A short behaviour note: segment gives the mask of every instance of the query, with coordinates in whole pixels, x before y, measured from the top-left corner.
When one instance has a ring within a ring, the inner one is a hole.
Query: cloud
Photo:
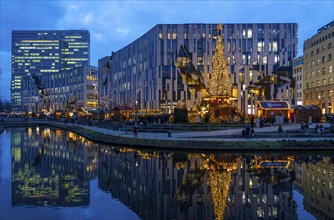
[[[152,28],[156,24],[158,17],[157,11],[153,8],[154,13],[152,10],[151,3],[137,2],[104,1],[92,2],[84,1],[86,2],[64,2],[62,8],[64,15],[58,20],[56,25],[58,29],[86,29],[90,31],[91,37],[91,59],[92,65],[97,65],[97,60],[105,56],[110,55],[111,51],[116,51],[130,43]]]
[[[319,28],[333,20],[333,1],[271,1],[267,0],[255,1],[231,1],[225,0],[215,1],[119,1],[101,1],[0,1],[0,19],[1,29],[0,33],[1,67],[10,76],[11,55],[6,53],[11,51],[11,30],[24,30],[43,30],[69,30],[86,29],[90,31],[91,37],[91,65],[97,65],[97,59],[110,55],[111,51],[117,51],[137,39],[157,24],[208,23],[269,23],[296,22],[299,26],[298,36],[299,40],[299,54],[301,54],[303,42],[316,33]],[[1,85],[4,83],[2,79]]]
[[[63,12],[59,3],[57,2],[40,1],[36,2],[32,1],[0,1],[0,12],[1,42],[0,46],[1,50],[11,50],[11,46],[10,42],[11,38],[11,30],[27,30],[50,29],[55,29],[55,21],[62,16]]]
[[[94,17],[91,13],[89,14],[88,14],[83,17],[83,21],[82,22],[87,25],[91,23],[93,21]]]
[[[106,37],[105,36],[104,34],[95,32],[95,33],[92,34],[93,38],[99,40],[100,41],[104,41],[102,40]]]
[[[129,33],[129,29],[127,28],[117,28],[116,30],[118,34],[125,35],[127,35]]]
[[[11,70],[11,34],[12,30],[35,30],[56,29],[55,22],[58,18],[62,16],[63,12],[61,9],[60,3],[56,2],[42,1],[0,1],[0,29],[1,27],[0,36],[0,67],[2,71],[2,75],[0,81],[1,95],[0,93],[1,98],[10,99],[10,92]]]

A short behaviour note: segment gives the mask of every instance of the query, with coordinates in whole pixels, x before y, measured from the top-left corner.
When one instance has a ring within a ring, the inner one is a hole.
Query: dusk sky
[[[97,66],[97,60],[118,50],[130,43],[145,33],[157,24],[163,24],[174,23],[178,24],[187,23],[298,23],[298,56],[303,55],[303,42],[315,34],[319,28],[334,20],[334,0],[305,0],[295,1],[291,0],[271,1],[262,0],[254,1],[172,1],[64,1],[16,1],[0,0],[0,7],[0,38],[0,66],[2,73],[0,80],[0,98],[10,100],[11,60],[11,30],[56,30],[85,29],[90,31],[91,37],[91,65]]]

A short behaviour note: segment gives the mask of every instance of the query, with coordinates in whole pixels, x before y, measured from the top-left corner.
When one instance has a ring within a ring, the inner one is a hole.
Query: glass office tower
[[[14,111],[24,111],[22,103],[22,97],[21,80],[22,76],[28,76],[52,73],[58,73],[63,74],[63,71],[66,70],[83,65],[89,65],[90,61],[90,34],[88,30],[16,30],[12,32],[12,72],[11,95],[12,104]]]
[[[22,102],[23,109],[24,109],[28,112],[39,112],[45,110],[48,112],[53,112],[66,109],[71,110],[79,108],[83,108],[88,111],[90,110],[97,109],[98,105],[98,88],[97,67],[93,66],[79,66],[65,71],[61,74],[57,73],[43,74],[37,77],[33,77],[32,81],[30,76],[24,76],[21,78],[22,94],[23,95]],[[42,85],[42,89],[39,89],[37,85]]]
[[[180,105],[192,108],[198,100],[197,94],[192,94],[182,80],[178,69],[175,65],[180,46],[184,45],[187,49],[194,65],[204,76],[205,83],[207,83],[212,69],[212,63],[217,41],[217,24],[158,24],[136,40],[123,48],[111,54],[110,69],[102,74],[100,68],[100,79],[105,81],[100,83],[99,91],[111,96],[113,106],[124,105],[135,107],[141,110],[150,110],[171,113],[176,106]],[[283,66],[292,66],[293,59],[297,53],[297,33],[298,25],[294,23],[257,23],[255,24],[223,24],[223,42],[231,76],[231,82],[233,86],[233,94],[237,99],[234,104],[240,108],[242,103],[241,93],[243,85],[248,86],[269,75],[277,68]],[[245,98],[247,113],[254,113],[255,103],[259,98],[254,94],[250,94]]]

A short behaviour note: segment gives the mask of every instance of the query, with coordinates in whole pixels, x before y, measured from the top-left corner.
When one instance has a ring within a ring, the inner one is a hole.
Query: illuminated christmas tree
[[[228,68],[228,64],[226,59],[225,54],[224,48],[222,40],[222,25],[220,24],[217,26],[218,34],[215,53],[212,66],[212,71],[210,75],[209,82],[209,94],[211,97],[222,98],[230,98],[231,96],[231,85],[230,74]]]

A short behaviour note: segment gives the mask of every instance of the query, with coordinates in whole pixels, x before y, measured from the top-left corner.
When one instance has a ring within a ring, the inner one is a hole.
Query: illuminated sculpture
[[[222,26],[220,23],[217,27],[218,33],[216,48],[212,66],[212,71],[210,75],[209,84],[209,96],[213,98],[219,98],[228,99],[232,97],[231,93],[231,89],[230,74],[228,70],[228,65],[227,61],[225,57],[224,47],[222,41],[222,36],[221,32],[222,30]]]
[[[213,205],[214,209],[215,219],[224,219],[224,213],[228,203],[228,196],[230,191],[230,187],[232,179],[232,174],[238,167],[238,162],[242,158],[239,156],[234,156],[227,158],[215,158],[215,155],[211,154],[210,155],[193,153],[188,153],[188,160],[193,159],[200,159],[200,169],[196,168],[189,170],[188,173],[182,181],[182,184],[177,193],[177,200],[182,212],[186,211],[189,207],[192,201],[193,195],[198,187],[208,182],[204,180],[207,173],[208,177],[212,200]]]
[[[240,111],[235,107],[233,102],[236,98],[232,96],[232,88],[229,71],[222,40],[222,26],[220,23],[217,27],[218,33],[216,46],[212,66],[212,71],[209,75],[209,79],[207,85],[205,82],[203,73],[196,69],[194,64],[192,62],[186,47],[182,46],[181,45],[177,60],[176,66],[179,68],[182,79],[192,94],[196,94],[200,100],[196,101],[196,110],[201,111],[207,109],[209,116],[209,121],[216,123],[223,121],[229,121],[241,116]]]
[[[209,180],[211,191],[215,214],[216,219],[224,219],[224,212],[227,205],[229,192],[230,192],[230,184],[232,180],[232,172],[237,169],[237,161],[241,159],[240,157],[235,158],[234,160],[229,162],[225,161],[220,161],[215,159],[214,155],[210,155],[203,163],[203,168],[207,170],[209,175]]]

